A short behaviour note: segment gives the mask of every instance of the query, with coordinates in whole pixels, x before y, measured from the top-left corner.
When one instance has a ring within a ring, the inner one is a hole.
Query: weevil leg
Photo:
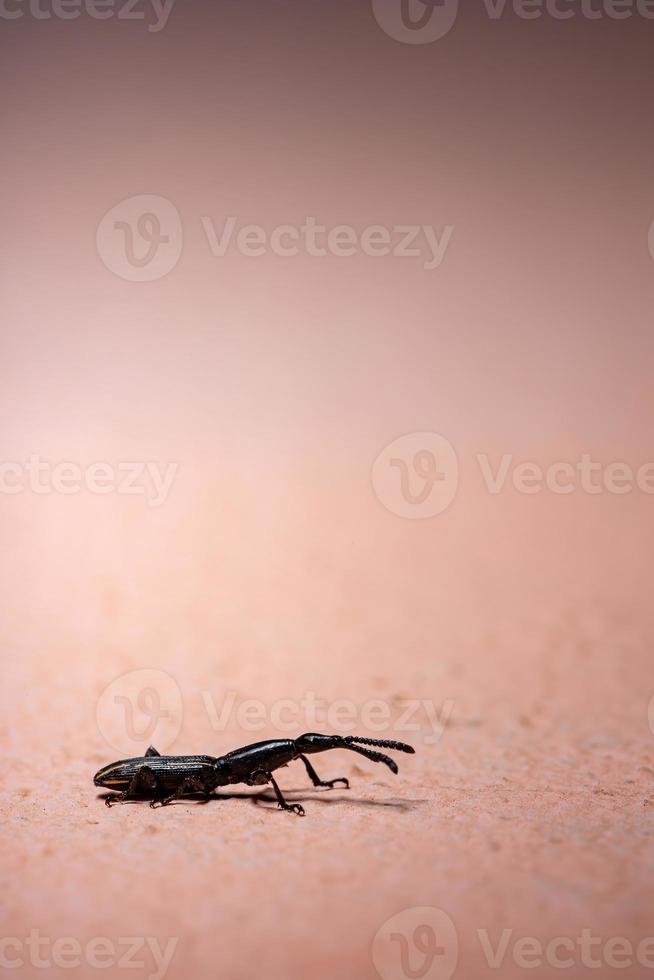
[[[156,756],[160,756],[161,754],[154,746],[150,745],[147,750],[145,754],[146,757]]]
[[[284,810],[292,812],[300,816],[305,816],[305,811],[301,804],[294,803],[290,804],[285,800],[279,787],[271,772],[265,773],[269,782],[271,783],[276,796],[279,807]]]
[[[165,797],[159,801],[162,806],[166,805],[175,801],[188,793],[199,793],[203,795],[205,799],[209,799],[211,795],[211,789],[203,779],[191,776],[185,778],[175,792]]]
[[[137,798],[145,793],[150,794],[154,793],[154,799],[149,803],[152,807],[162,794],[162,789],[158,778],[154,771],[145,764],[133,775],[126,790],[114,797],[106,797],[105,804],[110,807],[113,803],[122,803],[134,798]]]
[[[322,780],[318,775],[306,756],[301,754],[297,757],[302,760],[306,768],[308,775],[314,786],[333,788],[338,783],[344,784],[345,788],[349,788],[349,782],[347,778],[341,777],[331,780]]]

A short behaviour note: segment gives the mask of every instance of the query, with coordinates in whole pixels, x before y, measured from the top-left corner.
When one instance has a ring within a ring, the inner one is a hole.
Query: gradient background
[[[647,717],[652,683],[652,496],[637,491],[624,495],[487,493],[475,458],[574,462],[583,454],[636,467],[654,458],[652,317],[654,268],[647,235],[654,217],[653,20],[488,18],[481,4],[465,4],[450,32],[432,44],[402,44],[383,31],[367,2],[179,0],[164,30],[152,34],[143,21],[1,19],[3,117],[1,386],[2,460],[157,461],[179,465],[173,490],[162,508],[130,495],[0,494],[3,684],[1,793],[2,935],[23,938],[35,927],[48,937],[177,937],[179,943],[167,977],[376,978],[371,949],[376,930],[402,909],[433,905],[449,914],[459,935],[458,972],[466,980],[491,975],[476,930],[541,938],[593,934],[639,940],[654,933],[651,906],[654,745]],[[308,809],[304,822],[243,797],[206,806],[104,808],[91,782],[94,770],[122,753],[106,742],[106,725],[124,726],[124,715],[95,717],[100,694],[125,673],[147,668],[171,675],[183,705],[171,751],[223,751],[278,731],[244,732],[234,717],[216,731],[201,696],[260,698],[268,708],[281,698],[382,699],[397,717],[402,697],[454,704],[449,725],[435,746],[425,724],[396,778],[343,752],[316,760],[321,775],[355,775],[351,792],[309,792],[301,766],[281,773],[279,782]],[[455,226],[443,264],[429,272],[418,258],[211,255],[200,217],[222,225],[227,215],[270,229],[314,216],[321,224]],[[429,520],[406,520],[387,511],[371,483],[371,466],[384,447],[407,432],[442,432],[459,456],[459,491],[447,511]],[[95,247],[98,223],[119,201],[140,194],[162,195],[176,206],[185,229],[182,257],[170,274],[151,283],[128,282],[109,271]],[[398,957],[388,957],[382,980],[407,980]],[[49,976],[94,976],[98,970],[51,968]],[[523,976],[508,954],[501,976]],[[450,977],[436,960],[427,980]]]

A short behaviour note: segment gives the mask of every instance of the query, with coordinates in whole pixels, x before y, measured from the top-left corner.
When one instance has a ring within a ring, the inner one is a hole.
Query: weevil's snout
[[[303,753],[307,753],[318,752],[338,747],[342,740],[339,736],[319,734],[320,733],[305,733],[295,740],[295,745],[298,750]]]

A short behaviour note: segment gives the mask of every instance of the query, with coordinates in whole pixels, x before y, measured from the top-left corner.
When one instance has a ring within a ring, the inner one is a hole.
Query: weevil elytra
[[[164,756],[151,746],[145,756],[115,762],[102,768],[94,777],[94,784],[103,788],[120,791],[118,795],[106,797],[106,805],[141,798],[149,799],[151,807],[168,804],[187,794],[199,794],[208,799],[216,787],[239,783],[251,786],[271,784],[280,808],[304,816],[304,808],[299,804],[286,802],[272,772],[297,759],[301,759],[314,786],[333,788],[339,782],[349,789],[349,781],[343,777],[330,780],[321,780],[306,755],[339,748],[356,752],[375,762],[382,762],[396,774],[399,768],[392,758],[364,746],[372,746],[410,753],[415,753],[410,745],[396,741],[344,736],[307,733],[296,739],[282,739],[257,742],[232,751],[221,757],[205,755],[181,756]]]

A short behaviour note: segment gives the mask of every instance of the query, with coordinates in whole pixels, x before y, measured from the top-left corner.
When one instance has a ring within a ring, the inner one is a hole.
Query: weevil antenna
[[[381,747],[408,753],[414,753],[414,748],[406,744],[392,740],[373,739],[354,736],[344,736],[342,746],[358,753],[375,762],[383,762],[396,775],[398,771],[398,767],[394,760],[383,754],[363,746],[372,746]]]
[[[358,753],[372,761],[385,763],[394,774],[398,774],[398,767],[394,760],[387,756],[379,752],[374,751],[352,743],[353,742],[344,742],[342,747]]]
[[[415,753],[414,748],[408,744],[397,741],[389,740],[375,739],[353,736],[347,736],[343,739],[347,744],[351,742],[385,748],[411,754]]]

